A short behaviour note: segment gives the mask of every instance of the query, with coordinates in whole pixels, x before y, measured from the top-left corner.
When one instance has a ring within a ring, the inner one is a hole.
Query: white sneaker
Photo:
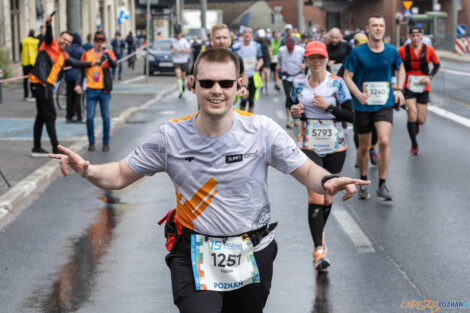
[[[293,126],[294,124],[292,119],[289,119],[287,123],[286,128],[293,128]]]

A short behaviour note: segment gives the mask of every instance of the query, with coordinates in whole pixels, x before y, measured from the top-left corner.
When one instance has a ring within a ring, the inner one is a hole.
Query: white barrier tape
[[[444,68],[440,68],[439,70],[441,71],[450,73],[464,76],[470,76],[470,73],[462,72],[448,69]]]
[[[122,58],[117,60],[117,63],[121,63],[133,56],[144,49],[144,46],[142,46],[142,47],[138,49],[130,54]],[[28,75],[24,75],[26,76],[20,76],[6,79],[0,80],[0,83],[24,79],[28,77]],[[72,68],[73,67],[70,66],[63,68],[63,70],[68,70]]]

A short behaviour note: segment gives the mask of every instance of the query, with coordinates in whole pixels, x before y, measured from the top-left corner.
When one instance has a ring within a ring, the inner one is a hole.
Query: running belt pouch
[[[182,238],[182,232],[183,226],[176,221],[176,209],[174,208],[167,213],[158,223],[159,226],[165,222],[164,231],[165,238],[167,239],[166,244],[166,249],[171,253],[181,240]]]

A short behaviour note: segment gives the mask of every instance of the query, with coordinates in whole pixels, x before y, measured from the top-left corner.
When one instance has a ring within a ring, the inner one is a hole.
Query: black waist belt
[[[210,235],[201,234],[189,229],[185,227],[183,227],[183,234],[189,235],[193,234],[197,234],[202,235],[208,237],[213,237],[222,238],[224,242],[226,240],[230,237],[237,237],[241,236],[245,234],[249,237],[254,247],[258,245],[262,240],[265,237],[278,226],[278,222],[274,222],[276,223],[267,224],[264,226],[258,229],[243,233],[236,235],[227,236],[227,235],[220,236]]]

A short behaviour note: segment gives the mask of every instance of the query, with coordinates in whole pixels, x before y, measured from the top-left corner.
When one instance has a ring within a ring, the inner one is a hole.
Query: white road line
[[[142,75],[125,81],[122,81],[121,84],[127,84],[135,82],[141,80],[147,76]]]
[[[432,105],[428,106],[429,111],[430,111],[440,116],[448,119],[470,128],[470,119],[464,117],[453,113],[436,106]]]
[[[273,97],[273,102],[279,103],[280,101],[279,97]]]
[[[283,120],[287,118],[286,117],[285,113],[281,110],[276,110],[276,114],[278,118]]]
[[[177,113],[174,111],[166,110],[168,111],[161,111],[160,114],[163,115],[171,115]]]
[[[361,229],[360,227],[351,216],[347,211],[336,208],[332,210],[333,215],[342,227],[345,232],[351,239],[355,245],[359,248],[361,252],[373,253],[375,250],[372,245],[372,243],[366,235]]]

